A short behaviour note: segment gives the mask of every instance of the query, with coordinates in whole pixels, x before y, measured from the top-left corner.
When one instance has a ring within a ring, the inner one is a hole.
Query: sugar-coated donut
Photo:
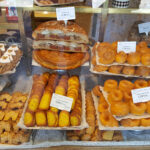
[[[122,119],[120,122],[122,126],[127,127],[136,127],[140,125],[140,119],[133,119],[127,118],[129,119]]]
[[[127,54],[125,52],[121,51],[122,52],[117,53],[115,59],[117,63],[121,63],[121,64],[126,62],[127,58]]]
[[[112,91],[108,94],[108,98],[109,102],[113,102],[111,103],[116,102],[122,101],[123,97],[123,94],[121,90],[117,89],[112,89]]]
[[[123,101],[119,102],[116,102],[111,104],[111,112],[113,115],[120,116],[124,116],[129,114],[129,104],[125,102],[121,102]]]
[[[141,126],[147,127],[150,126],[150,118],[142,118],[141,121]]]
[[[118,88],[118,84],[116,80],[108,79],[110,80],[106,80],[104,84],[104,90],[107,92],[109,92],[113,90],[113,89],[117,89]]]
[[[104,112],[100,113],[100,118],[99,116],[100,120],[100,121],[103,126],[114,127],[116,126],[117,128],[118,126],[119,125],[117,120],[113,117],[111,113],[107,111]]]
[[[132,101],[132,95],[130,90],[127,90],[123,92],[123,98],[125,102],[129,102]]]
[[[136,103],[136,104],[132,102],[130,102],[130,112],[135,115],[143,115],[145,112],[147,108],[147,107],[146,103]]]
[[[120,74],[123,67],[124,66],[114,65],[112,66],[110,66],[108,71],[111,73],[118,74]]]
[[[146,65],[150,65],[150,53],[146,53],[144,54],[143,54],[141,58],[141,62],[142,64],[148,66]]]
[[[136,89],[140,88],[144,88],[148,86],[148,82],[142,79],[139,79],[135,81],[134,84],[134,88]]]
[[[134,88],[134,84],[130,81],[126,80],[121,80],[119,83],[119,89],[123,91],[123,92],[128,91]]]
[[[125,66],[122,71],[123,74],[128,75],[134,75],[135,73],[135,67],[131,66]]]

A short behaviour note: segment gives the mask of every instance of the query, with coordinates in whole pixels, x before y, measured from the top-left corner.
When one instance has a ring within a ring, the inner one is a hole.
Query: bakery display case
[[[11,8],[2,7],[0,2],[1,11],[0,30],[0,110],[0,149],[13,149],[36,148],[40,149],[53,147],[57,146],[58,149],[85,149],[117,148],[119,149],[129,147],[140,148],[144,146],[149,148],[150,144],[150,116],[149,99],[145,100],[138,100],[143,96],[149,98],[150,74],[150,59],[149,36],[144,33],[139,33],[138,29],[138,25],[145,22],[149,22],[150,9],[142,6],[138,0],[131,1],[128,8],[113,8],[111,0],[106,0],[103,5],[93,9],[91,1],[77,0],[65,1],[57,0],[34,0],[33,7],[17,7],[12,9],[13,13],[18,15],[12,17],[10,14]],[[65,21],[57,21],[57,16],[56,9],[63,7],[67,8],[71,6],[75,7],[76,20]],[[128,54],[125,49],[118,50],[118,46],[121,41],[135,41],[135,47]],[[144,93],[141,97],[134,97],[139,91]]]

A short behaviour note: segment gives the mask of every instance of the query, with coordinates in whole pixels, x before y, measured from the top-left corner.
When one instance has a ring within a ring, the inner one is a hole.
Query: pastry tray
[[[57,3],[53,4],[49,4],[45,5],[38,2],[38,0],[34,0],[34,3],[39,6],[50,6],[59,5],[63,5],[75,3],[83,2],[85,0],[79,0],[75,2],[69,2],[62,4]]]
[[[41,127],[37,126],[31,127],[26,127],[24,124],[24,115],[28,105],[29,98],[28,96],[28,100],[27,100],[25,105],[24,108],[22,115],[18,124],[18,126],[24,129],[39,129],[54,130],[81,130],[88,127],[88,123],[86,121],[86,108],[85,93],[85,84],[82,80],[80,83],[81,83],[81,89],[82,105],[82,114],[81,119],[82,117],[81,122],[82,123],[78,126],[61,127]]]
[[[125,127],[121,126],[117,127],[106,127],[102,125],[99,119],[100,115],[100,113],[98,111],[98,99],[99,101],[98,97],[96,97],[93,93],[92,91],[92,96],[93,98],[96,111],[96,114],[98,122],[99,130],[134,130],[132,131],[137,130],[150,130],[150,127],[142,127],[144,126],[136,127]],[[133,116],[132,118],[134,118]]]

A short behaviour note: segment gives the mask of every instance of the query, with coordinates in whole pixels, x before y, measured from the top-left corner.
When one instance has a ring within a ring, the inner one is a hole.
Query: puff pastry
[[[43,23],[38,26],[34,31],[32,35],[33,38],[37,40],[50,40],[67,41],[79,43],[85,43],[85,44],[89,42],[87,33],[86,33],[84,29],[75,23],[73,22],[68,21],[66,26],[64,22],[65,21],[50,21]]]
[[[38,62],[38,63],[44,67],[51,69],[63,69],[61,70],[73,69],[79,67],[87,61],[89,60],[89,54],[88,52],[84,53],[69,53],[53,51],[43,50],[34,50],[33,52],[33,56],[34,60]]]

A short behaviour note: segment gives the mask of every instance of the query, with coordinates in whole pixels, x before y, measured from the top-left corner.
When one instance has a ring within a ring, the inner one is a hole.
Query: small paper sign
[[[146,33],[147,37],[148,35],[148,34],[150,31],[150,22],[145,23],[139,24],[138,23],[139,33]]]
[[[138,103],[150,101],[150,87],[146,87],[146,88],[137,89],[133,90],[131,90],[133,101],[134,103]]]
[[[103,4],[106,0],[92,0],[92,6],[93,8],[97,8]]]
[[[64,96],[57,94],[53,93],[50,106],[54,107],[61,110],[65,110],[69,112],[70,112],[72,105],[73,99],[69,97]]]
[[[127,41],[129,42],[118,42],[117,51],[117,52],[124,51],[122,52],[129,53],[136,52],[136,41],[131,41],[133,42]]]
[[[75,11],[75,7],[65,7],[61,8],[56,8],[56,12],[57,18],[58,21],[62,20],[67,21],[68,20],[72,20],[76,19]]]

